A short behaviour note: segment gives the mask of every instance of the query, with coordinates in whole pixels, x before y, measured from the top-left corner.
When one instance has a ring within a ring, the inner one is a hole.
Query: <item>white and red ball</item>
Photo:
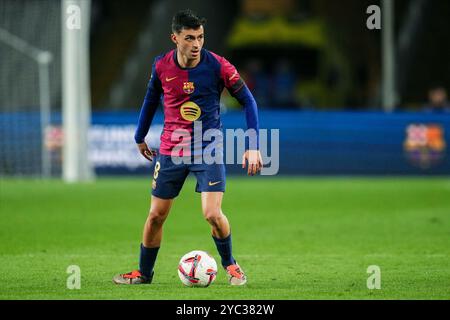
[[[215,259],[206,252],[198,250],[194,250],[184,255],[181,259],[178,266],[178,274],[181,281],[184,285],[191,287],[207,287],[214,282],[217,272],[217,265]]]

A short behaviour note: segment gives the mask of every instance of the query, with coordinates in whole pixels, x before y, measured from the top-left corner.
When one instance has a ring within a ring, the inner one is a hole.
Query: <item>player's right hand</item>
[[[145,158],[151,162],[152,162],[154,157],[157,155],[156,151],[151,150],[147,145],[145,142],[144,142],[137,145],[140,152]]]

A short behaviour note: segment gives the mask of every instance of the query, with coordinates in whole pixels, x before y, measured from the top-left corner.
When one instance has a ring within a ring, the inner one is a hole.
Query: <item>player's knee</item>
[[[218,225],[223,216],[220,209],[219,209],[213,208],[215,209],[208,209],[204,211],[204,216],[207,221],[212,225]]]
[[[155,210],[151,210],[149,216],[148,220],[151,225],[158,225],[163,224],[165,220],[167,217],[167,213],[161,211]]]

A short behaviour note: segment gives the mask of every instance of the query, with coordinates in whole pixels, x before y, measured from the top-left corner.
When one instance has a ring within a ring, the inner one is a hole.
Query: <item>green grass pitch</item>
[[[0,299],[264,299],[450,299],[450,180],[445,178],[329,178],[229,177],[222,208],[232,224],[234,255],[248,275],[248,286],[231,288],[222,269],[210,288],[185,288],[178,279],[177,266],[181,256],[193,249],[207,250],[220,262],[210,235],[210,228],[202,216],[199,195],[194,192],[195,180],[188,180],[174,206],[165,226],[162,246],[158,256],[153,284],[142,286],[116,286],[111,281],[113,274],[127,272],[137,267],[142,230],[149,206],[150,179],[99,179],[96,183],[67,185],[58,181],[14,180],[0,179]],[[367,286],[367,267],[375,264],[381,268],[381,289],[369,290]],[[71,264],[81,268],[81,290],[68,290],[66,284],[69,275],[66,271]]]

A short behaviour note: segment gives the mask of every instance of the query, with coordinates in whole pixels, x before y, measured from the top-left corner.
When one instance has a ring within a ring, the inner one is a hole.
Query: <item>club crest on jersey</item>
[[[194,82],[184,82],[183,85],[183,91],[188,94],[192,94],[193,93],[195,89]]]

